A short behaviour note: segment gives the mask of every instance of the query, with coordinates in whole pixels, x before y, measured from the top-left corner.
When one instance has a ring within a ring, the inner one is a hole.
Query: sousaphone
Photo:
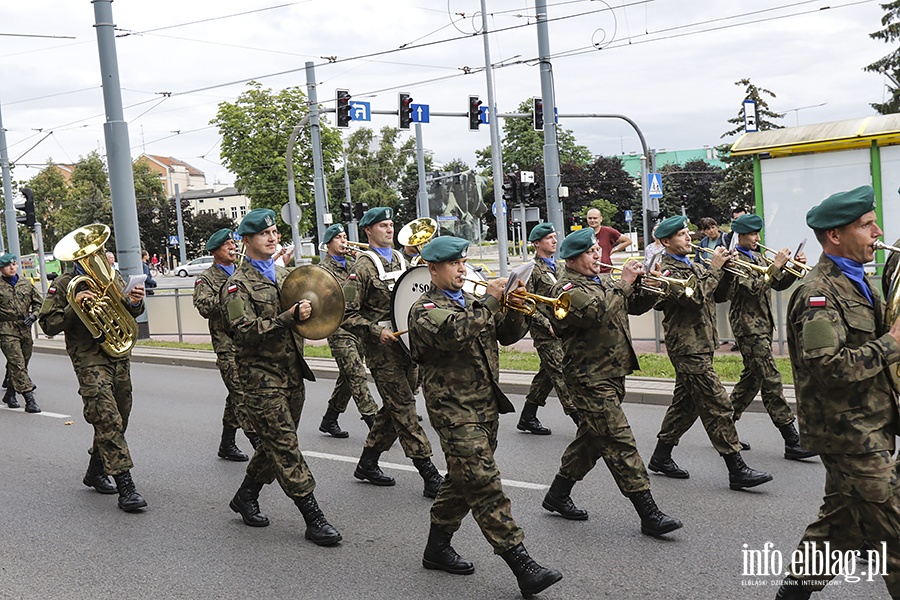
[[[308,299],[313,307],[309,318],[294,325],[295,331],[306,339],[317,340],[327,338],[335,332],[343,321],[345,302],[342,288],[333,275],[323,268],[315,265],[302,265],[292,270],[282,285],[280,299],[282,310],[287,310],[297,302]]]

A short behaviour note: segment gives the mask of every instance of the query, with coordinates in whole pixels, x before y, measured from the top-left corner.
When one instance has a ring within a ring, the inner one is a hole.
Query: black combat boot
[[[294,501],[302,513],[307,526],[305,534],[305,538],[320,546],[332,546],[337,544],[342,541],[342,536],[333,526],[329,524],[320,508],[312,492]]]
[[[254,432],[249,432],[245,431],[245,435],[254,450],[258,449],[261,445],[262,442],[260,437]]]
[[[372,448],[366,447],[363,451],[359,462],[354,473],[354,477],[361,480],[366,480],[375,485],[382,486],[394,486],[396,482],[392,477],[385,475],[379,467],[378,462],[381,452],[377,451]]]
[[[336,438],[349,438],[349,433],[341,429],[338,423],[338,418],[340,414],[332,408],[328,407],[319,427],[319,431],[330,435]]]
[[[574,411],[568,415],[572,420],[575,423],[576,427],[580,426],[580,425],[582,421],[581,413],[576,410]]]
[[[118,492],[117,488],[109,479],[105,472],[102,461],[96,452],[91,454],[88,468],[82,482],[85,486],[94,488],[98,493],[105,494],[114,494]]]
[[[551,435],[551,430],[543,426],[536,416],[538,407],[537,404],[526,402],[523,407],[522,413],[519,421],[517,425],[517,429],[529,432],[536,435]]]
[[[651,536],[658,537],[675,530],[682,528],[683,524],[679,519],[666,515],[659,509],[654,500],[650,491],[646,491],[629,494],[628,496],[635,508],[641,519],[641,532],[646,535]]]
[[[543,500],[542,507],[547,510],[558,513],[563,517],[570,520],[588,520],[588,515],[587,511],[577,508],[574,504],[570,496],[575,481],[566,478],[561,475],[557,474]]]
[[[739,441],[741,449],[741,451],[749,451],[751,450],[751,446],[750,444],[743,441]]]
[[[113,476],[116,483],[119,495],[118,502],[118,507],[126,512],[134,512],[148,505],[141,495],[137,492],[129,470],[124,472]]]
[[[25,401],[25,412],[30,413],[40,413],[41,409],[36,402],[33,391],[28,391],[23,394]]]
[[[731,490],[737,490],[754,487],[763,484],[772,480],[774,478],[768,473],[754,470],[747,466],[739,453],[732,454],[723,456],[729,471],[729,481]]]
[[[6,389],[6,391],[3,400],[8,406],[10,408],[19,408],[20,405],[16,397],[16,391],[10,384]]]
[[[248,455],[242,452],[237,446],[235,440],[236,429],[224,427],[222,433],[218,454],[219,457],[230,461],[241,462],[245,462],[249,460]]]
[[[451,545],[452,533],[447,533],[432,522],[422,561],[423,567],[434,570],[441,570],[453,574],[467,575],[473,573],[475,568],[473,563],[462,558]]]
[[[375,419],[375,415],[373,414],[371,415],[363,415],[361,416],[361,420],[363,420],[367,426],[369,430],[371,430],[374,424]]]
[[[778,590],[774,600],[808,600],[811,596],[812,592],[804,589],[800,586],[800,582],[789,576],[784,579],[782,584]]]
[[[679,467],[671,457],[671,453],[674,446],[660,441],[659,440],[648,465],[649,470],[659,473],[671,478],[682,479],[689,479],[689,472]]]
[[[799,460],[812,457],[817,455],[817,453],[806,450],[801,445],[799,434],[794,426],[793,422],[778,428],[785,442],[784,455],[784,459],[795,460]]]
[[[526,598],[539,593],[562,579],[562,575],[558,570],[541,567],[530,556],[522,543],[504,552],[500,555],[509,566],[517,579],[522,595]]]
[[[424,481],[424,488],[423,495],[428,498],[435,499],[443,481],[443,478],[438,471],[429,458],[413,458],[412,462],[419,472]]]
[[[244,480],[229,505],[232,510],[240,514],[244,523],[249,526],[254,527],[264,527],[269,525],[269,521],[266,515],[260,512],[258,501],[259,494],[264,484],[253,479],[249,476],[245,476]]]

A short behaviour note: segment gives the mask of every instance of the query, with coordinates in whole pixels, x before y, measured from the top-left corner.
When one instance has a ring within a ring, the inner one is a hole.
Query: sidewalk
[[[215,353],[211,351],[136,346],[132,353],[132,362],[137,363],[181,366],[216,369]],[[625,402],[665,406],[670,403],[674,389],[674,380],[636,377],[627,377]],[[526,395],[535,372],[504,370],[501,374],[500,381],[501,387],[507,395]],[[324,379],[336,379],[338,374],[336,364],[333,359],[313,358],[305,358],[316,377]],[[40,338],[34,342],[34,351],[49,354],[66,355],[65,345],[61,335],[53,339]],[[785,398],[794,410],[795,399],[794,386],[784,385]],[[766,412],[758,396],[748,409],[748,412]],[[726,382],[723,387],[730,393],[734,385]]]

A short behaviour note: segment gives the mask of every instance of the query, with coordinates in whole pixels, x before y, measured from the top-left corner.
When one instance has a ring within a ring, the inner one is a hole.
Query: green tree
[[[890,97],[885,103],[869,103],[880,114],[890,114],[900,112],[900,88],[895,84],[900,78],[900,48],[897,47],[897,43],[900,38],[900,1],[896,0],[879,5],[885,12],[881,19],[882,30],[870,33],[869,37],[892,45],[894,49],[887,55],[865,67],[865,71],[880,73],[884,72],[888,74],[895,86],[887,86],[890,91]]]
[[[165,254],[164,242],[166,234],[157,216],[166,205],[168,201],[165,194],[165,189],[159,176],[151,170],[146,162],[140,160],[133,163],[133,173],[138,221],[142,248],[146,250],[151,254]]]
[[[663,186],[664,194],[660,201],[660,210],[663,215],[670,216],[681,214],[683,205],[691,222],[695,224],[703,217],[712,217],[719,223],[727,222],[731,217],[730,207],[717,204],[712,190],[724,180],[723,169],[711,165],[703,160],[699,159],[687,162],[683,165],[675,164],[666,165],[660,169],[665,185]]]
[[[59,227],[59,219],[60,211],[69,201],[70,190],[60,170],[53,162],[52,158],[47,158],[47,166],[24,185],[33,189],[36,219],[42,223],[42,234],[46,251],[52,250],[58,240],[70,231]],[[24,237],[20,234],[20,240]]]

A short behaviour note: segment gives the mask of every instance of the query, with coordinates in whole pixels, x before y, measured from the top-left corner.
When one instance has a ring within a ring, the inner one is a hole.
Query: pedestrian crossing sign
[[[659,173],[648,173],[648,198],[662,198],[663,196],[661,174]]]

